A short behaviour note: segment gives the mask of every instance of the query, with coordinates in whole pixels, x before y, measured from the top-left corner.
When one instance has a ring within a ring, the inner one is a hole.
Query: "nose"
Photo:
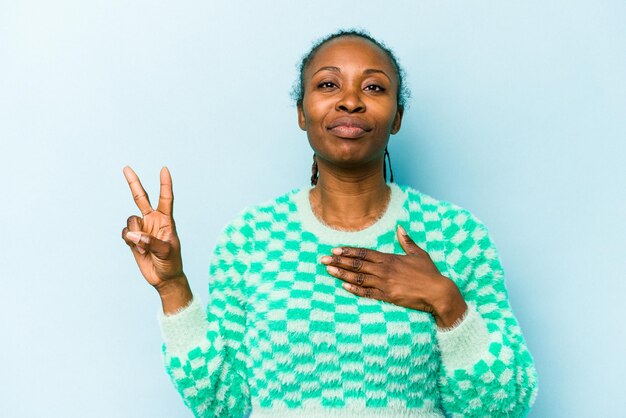
[[[361,91],[359,87],[350,86],[346,86],[340,95],[336,103],[335,108],[337,111],[341,111],[351,113],[357,113],[365,111],[365,105],[361,97]]]

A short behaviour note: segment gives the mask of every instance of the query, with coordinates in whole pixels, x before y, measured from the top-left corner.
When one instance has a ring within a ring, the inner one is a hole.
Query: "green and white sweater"
[[[197,417],[247,417],[257,418],[410,417],[514,417],[526,415],[537,395],[537,379],[533,361],[508,300],[502,268],[494,245],[484,225],[469,212],[449,203],[439,201],[408,187],[391,184],[391,200],[385,213],[374,225],[357,232],[336,231],[321,223],[311,211],[308,188],[292,191],[267,204],[248,209],[227,226],[216,247],[210,267],[210,299],[206,311],[196,298],[190,305],[174,315],[160,317],[164,339],[163,350],[166,369],[184,401]],[[320,259],[337,246],[359,246],[404,255],[394,232],[400,223],[419,246],[428,252],[441,273],[457,284],[470,309],[454,327],[440,330],[431,314],[352,294],[342,288],[342,281],[328,274]]]

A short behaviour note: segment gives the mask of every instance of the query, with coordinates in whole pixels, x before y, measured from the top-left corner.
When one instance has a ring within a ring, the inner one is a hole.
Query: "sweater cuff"
[[[205,340],[208,329],[208,323],[205,310],[202,305],[199,299],[193,297],[189,304],[173,314],[167,315],[160,311],[158,317],[164,342],[165,342],[167,352],[172,356],[178,357],[185,356],[193,349],[201,344]]]
[[[490,336],[485,322],[473,303],[468,303],[468,308],[461,321],[451,328],[437,328],[437,336],[443,364],[448,371],[459,369],[471,366],[480,360],[488,351],[490,343]]]

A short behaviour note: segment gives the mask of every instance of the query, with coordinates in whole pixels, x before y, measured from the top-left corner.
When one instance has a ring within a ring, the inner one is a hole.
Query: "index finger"
[[[377,263],[384,261],[384,254],[375,250],[368,249],[364,248],[352,247],[336,247],[338,248],[333,248],[331,252],[336,255],[341,255],[342,257],[346,257],[358,259],[372,262]]]
[[[124,175],[129,185],[132,194],[136,204],[144,216],[152,212],[153,210],[150,204],[148,196],[139,179],[135,172],[127,165],[123,170]]]
[[[172,216],[173,208],[173,195],[172,182],[171,175],[167,167],[163,167],[160,172],[160,193],[158,205],[157,210],[165,215]]]

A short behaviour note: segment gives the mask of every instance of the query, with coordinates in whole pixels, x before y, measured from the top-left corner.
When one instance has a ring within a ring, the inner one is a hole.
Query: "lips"
[[[368,132],[372,130],[371,125],[360,119],[353,117],[341,117],[334,120],[329,124],[327,125],[327,129],[331,131],[336,136],[344,138],[358,138],[365,135]]]

